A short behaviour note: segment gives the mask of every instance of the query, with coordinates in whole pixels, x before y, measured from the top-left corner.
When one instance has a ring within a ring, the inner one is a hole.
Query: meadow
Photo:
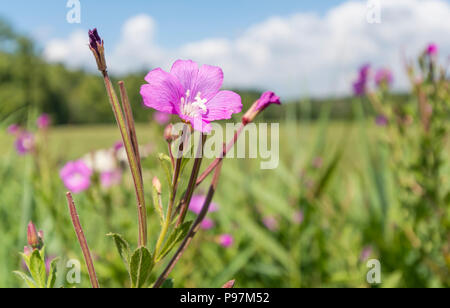
[[[408,256],[399,260],[390,246],[399,245],[395,238],[404,231],[404,219],[390,167],[388,150],[381,148],[379,144],[386,132],[369,120],[350,122],[330,121],[325,113],[320,121],[286,119],[280,129],[280,166],[273,170],[260,170],[257,159],[225,159],[221,182],[214,200],[219,206],[219,211],[208,215],[216,221],[214,229],[201,231],[171,276],[178,287],[217,287],[231,279],[236,279],[238,287],[370,287],[366,280],[367,259],[380,259],[382,263],[382,287],[427,286],[443,286],[448,277],[442,280],[423,264],[417,264],[421,273],[417,281],[406,280],[415,249],[406,247]],[[39,173],[31,156],[17,156],[13,147],[13,138],[3,133],[0,138],[2,184],[0,189],[1,227],[3,235],[1,248],[0,287],[23,286],[11,272],[22,267],[18,252],[26,243],[26,225],[31,218],[45,233],[46,252],[49,256],[61,256],[57,284],[71,286],[65,281],[66,261],[75,257],[84,265],[81,286],[88,287],[89,281],[71,223],[64,194],[66,189],[58,175],[58,170],[66,161],[75,159],[91,151],[110,147],[120,136],[115,126],[72,126],[51,128],[48,138],[49,167],[47,176]],[[131,177],[127,176],[120,185],[112,188],[106,192],[96,189],[75,196],[81,219],[97,268],[100,284],[104,287],[122,287],[128,285],[126,269],[122,265],[112,240],[105,235],[110,232],[119,232],[131,241],[135,240],[136,215],[132,191]],[[143,143],[152,145],[151,154],[144,161],[144,182],[149,183],[154,175],[162,176],[157,154],[167,148],[161,137],[162,128],[154,124],[137,126],[138,137]],[[148,206],[150,243],[154,245],[157,233],[157,216],[151,206]],[[226,249],[217,243],[217,237],[223,233],[233,234],[234,244]],[[111,202],[109,218],[105,218],[105,202]],[[268,217],[274,220],[268,229],[263,220]],[[296,221],[295,216],[300,210],[303,219]]]

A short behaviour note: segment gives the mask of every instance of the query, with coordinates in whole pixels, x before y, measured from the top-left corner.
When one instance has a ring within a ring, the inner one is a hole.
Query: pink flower
[[[39,129],[46,129],[50,124],[50,116],[47,114],[44,113],[40,115],[37,120],[37,125]]]
[[[280,97],[275,94],[274,92],[268,91],[263,93],[259,99],[254,103],[244,115],[242,119],[243,124],[245,125],[253,121],[259,113],[263,111],[269,106],[272,104],[276,104],[281,105]]]
[[[102,187],[107,188],[111,187],[112,186],[120,184],[122,176],[122,171],[119,169],[115,169],[117,170],[101,172],[100,176],[100,180]]]
[[[219,236],[219,244],[225,248],[228,248],[232,246],[234,242],[234,239],[232,235],[228,234],[223,234]]]
[[[280,97],[275,94],[274,92],[268,91],[266,92],[264,92],[258,101],[256,108],[257,111],[262,111],[270,105],[272,104],[276,104],[281,105]]]
[[[74,193],[78,193],[83,191],[89,188],[90,184],[90,178],[92,174],[92,171],[83,161],[79,160],[80,161],[68,162],[60,171],[60,176],[63,181],[65,185],[70,191]]]
[[[275,217],[271,216],[268,216],[263,218],[263,223],[266,227],[268,229],[271,231],[275,231],[278,230],[279,227],[278,222]]]
[[[208,218],[204,218],[202,222],[201,223],[200,227],[204,230],[208,230],[212,229],[215,225],[214,221],[212,219]]]
[[[388,121],[387,117],[383,115],[380,115],[376,117],[375,122],[377,126],[386,126],[388,125]]]
[[[357,96],[361,96],[365,94],[367,89],[368,77],[370,70],[370,66],[371,65],[367,64],[360,68],[358,78],[353,84],[353,90],[355,95]]]
[[[20,131],[20,126],[17,124],[13,124],[11,125],[7,128],[7,130],[8,134],[15,135],[17,135]]]
[[[223,81],[223,71],[218,67],[206,65],[199,67],[196,62],[189,60],[177,60],[172,67],[170,73],[164,71],[160,68],[151,71],[144,79],[149,83],[142,86],[140,92],[143,98],[144,105],[162,112],[172,114],[176,114],[183,120],[191,123],[195,130],[203,132],[209,132],[211,128],[210,122],[215,120],[230,119],[233,113],[237,113],[241,112],[242,106],[240,95],[230,91],[220,91]]]
[[[438,51],[438,47],[437,44],[431,43],[427,46],[426,53],[430,56],[435,56],[437,55],[439,50]]]
[[[170,121],[171,115],[168,113],[160,112],[158,111],[153,114],[153,118],[157,123],[161,125],[165,125]]]
[[[25,131],[18,134],[15,144],[16,150],[19,155],[24,155],[30,152],[34,149],[35,142],[34,135],[30,133]]]
[[[303,211],[299,210],[300,211],[295,212],[293,216],[293,221],[294,223],[299,225],[300,223],[301,225],[304,220],[304,215]]]
[[[393,81],[393,77],[392,72],[388,69],[379,69],[375,74],[375,82],[377,86],[386,85],[390,85]]]
[[[206,196],[200,195],[196,195],[191,198],[191,201],[189,205],[189,210],[197,214],[199,214],[200,213],[204,203]],[[215,212],[218,210],[218,206],[216,203],[212,202],[211,203],[209,207],[209,212]]]

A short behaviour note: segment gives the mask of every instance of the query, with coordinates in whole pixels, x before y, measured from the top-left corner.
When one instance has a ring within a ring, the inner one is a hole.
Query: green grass
[[[282,124],[280,132],[280,166],[273,170],[260,170],[258,160],[238,159],[226,159],[214,202],[219,204],[221,210],[210,215],[216,222],[216,227],[208,231],[201,231],[173,272],[176,287],[219,287],[228,280],[236,278],[238,287],[326,287],[343,286],[366,287],[366,264],[359,259],[365,246],[373,246],[372,258],[394,258],[397,254],[388,255],[390,245],[397,246],[397,224],[405,225],[389,166],[389,154],[378,144],[385,132],[367,123],[323,122]],[[3,235],[0,248],[0,286],[22,286],[21,282],[11,273],[21,266],[18,253],[26,243],[25,227],[30,218],[44,231],[48,254],[62,257],[58,284],[64,284],[65,261],[71,258],[83,259],[69,217],[64,197],[65,189],[58,176],[58,170],[66,161],[76,159],[90,151],[109,147],[120,138],[117,129],[112,126],[84,126],[79,127],[59,127],[51,130],[48,150],[50,163],[47,170],[38,170],[31,157],[17,157],[13,149],[13,138],[0,134],[2,184],[0,188],[0,231]],[[93,253],[101,285],[107,287],[128,286],[128,277],[111,240],[104,235],[109,232],[121,233],[136,246],[137,225],[134,195],[131,185],[131,180],[128,176],[122,185],[108,192],[95,190],[77,195],[75,199],[90,247]],[[148,203],[150,242],[152,246],[156,240],[158,229],[158,219],[150,204],[151,180],[154,175],[165,178],[156,155],[165,151],[161,128],[155,126],[139,125],[136,130],[141,144],[153,144],[153,153],[144,162],[144,179]],[[423,285],[421,281],[406,282],[401,267],[397,270],[389,265],[383,271],[383,286]],[[217,236],[223,233],[232,233],[236,241],[231,248],[225,249],[216,244]],[[269,231],[262,223],[262,217],[274,216],[280,227],[275,231]],[[301,225],[293,223],[293,215],[299,210],[304,211],[305,219]],[[435,276],[431,275],[424,285],[443,285]],[[324,164],[319,168],[311,167],[314,157],[322,157]],[[83,273],[82,286],[89,286],[83,261]],[[159,265],[151,276],[153,280],[162,269]],[[109,216],[105,196],[111,200]],[[205,193],[207,183],[199,188]],[[185,173],[183,184],[188,180]]]

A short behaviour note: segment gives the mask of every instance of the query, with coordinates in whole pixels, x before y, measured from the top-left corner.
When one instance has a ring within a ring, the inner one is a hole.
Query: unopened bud
[[[165,128],[164,131],[164,138],[169,144],[178,138],[178,135],[173,134],[173,126],[172,124],[168,124]]]
[[[243,124],[246,125],[254,120],[259,113],[265,110],[268,106],[272,104],[276,104],[281,105],[280,98],[273,92],[268,91],[264,93],[261,96],[251,107],[245,114],[242,119]]]
[[[92,29],[94,30],[89,30],[88,35],[89,33],[89,47],[91,50],[96,60],[97,64],[99,70],[103,72],[106,71],[107,65],[106,67],[106,63],[104,51],[104,42],[100,37],[98,33],[96,28]]]
[[[37,248],[39,245],[39,238],[35,225],[30,221],[27,228],[27,240],[29,245],[33,248]]]
[[[158,178],[155,176],[152,181],[153,186],[155,190],[156,190],[158,194],[161,194],[161,184]]]

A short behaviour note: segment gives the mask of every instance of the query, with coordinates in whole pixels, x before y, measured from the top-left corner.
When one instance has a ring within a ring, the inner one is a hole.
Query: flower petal
[[[242,109],[241,97],[237,93],[230,91],[220,91],[216,96],[206,103],[208,113],[203,117],[208,121],[220,120],[225,119],[230,119],[233,113],[240,113]]]
[[[192,95],[196,96],[198,92],[201,92],[201,98],[209,100],[213,98],[219,91],[222,86],[224,77],[223,70],[219,67],[207,65],[202,65],[199,70],[196,82],[194,88],[192,88]]]
[[[144,79],[149,83],[142,86],[140,92],[145,106],[155,109],[162,112],[175,114],[179,112],[179,108],[180,100],[183,95],[183,87],[174,75],[166,72],[159,68],[151,71]]]
[[[199,116],[195,118],[190,118],[189,121],[194,129],[195,130],[205,133],[209,133],[211,131],[212,127],[208,120],[205,119]]]
[[[191,60],[177,60],[172,66],[171,70],[171,74],[175,76],[179,81],[184,88],[183,94],[188,90],[192,91],[196,83],[199,71],[199,68],[197,63]]]

